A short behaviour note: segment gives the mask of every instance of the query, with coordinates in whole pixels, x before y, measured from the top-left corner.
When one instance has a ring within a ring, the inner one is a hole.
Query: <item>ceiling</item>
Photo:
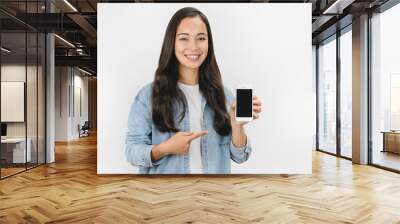
[[[7,42],[15,42],[9,45],[18,49],[18,45],[23,46],[20,32],[27,28],[32,31],[47,32],[55,32],[60,38],[55,38],[56,50],[56,65],[60,65],[79,66],[96,73],[96,66],[97,48],[96,44],[97,26],[97,3],[171,2],[184,2],[182,1],[114,0],[47,0],[47,9],[46,6],[46,0],[1,0],[0,5],[0,23],[2,32],[8,34],[3,38],[9,38]],[[335,33],[337,29],[351,24],[352,17],[368,10],[372,10],[389,0],[340,0],[339,4],[335,4],[335,0],[254,0],[252,1],[231,1],[234,2],[273,3],[312,3],[312,35],[314,44],[319,42]],[[228,2],[226,1],[212,1],[201,1],[204,2]],[[30,46],[34,47],[34,44],[30,44],[27,51],[30,52]],[[195,1],[184,1],[187,2],[197,2]]]

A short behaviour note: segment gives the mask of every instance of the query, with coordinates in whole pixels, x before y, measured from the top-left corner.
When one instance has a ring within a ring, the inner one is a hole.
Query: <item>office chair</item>
[[[78,126],[79,132],[79,138],[82,137],[87,137],[89,134],[90,124],[89,126],[89,121],[85,121],[84,125],[81,128],[79,124]]]

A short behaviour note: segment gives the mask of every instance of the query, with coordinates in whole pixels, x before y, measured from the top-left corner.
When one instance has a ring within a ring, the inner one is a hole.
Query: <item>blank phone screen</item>
[[[252,117],[252,89],[237,89],[236,96],[237,96],[236,109],[236,117]]]

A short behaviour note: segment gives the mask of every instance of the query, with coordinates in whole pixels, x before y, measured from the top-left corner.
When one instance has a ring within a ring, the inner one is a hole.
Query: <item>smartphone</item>
[[[253,90],[251,86],[252,85],[242,85],[237,87],[236,92],[236,120],[239,121],[252,121],[253,119],[253,102],[252,104]]]

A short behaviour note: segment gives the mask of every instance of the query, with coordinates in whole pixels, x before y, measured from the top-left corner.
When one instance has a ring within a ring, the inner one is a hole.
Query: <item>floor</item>
[[[400,171],[400,155],[395,153],[389,152],[381,152],[380,150],[376,150],[373,154],[373,163],[379,165],[386,167],[387,167],[398,170]]]
[[[212,223],[374,223],[400,223],[400,175],[370,166],[353,165],[350,161],[338,158],[319,152],[313,153],[313,175],[272,175],[182,176],[96,175],[96,138],[92,136],[73,142],[56,144],[56,163],[42,166],[0,181],[0,223]]]

